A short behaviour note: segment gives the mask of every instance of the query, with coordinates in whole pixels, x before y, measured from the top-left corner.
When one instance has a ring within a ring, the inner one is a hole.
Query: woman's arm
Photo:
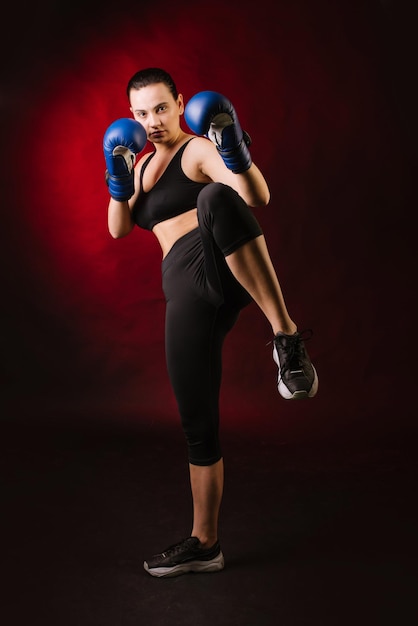
[[[111,236],[116,239],[128,235],[134,227],[134,223],[128,201],[117,201],[111,198],[108,207],[108,229]]]
[[[145,159],[149,157],[149,153],[145,153],[138,161],[134,168],[134,193],[128,201],[118,201],[111,197],[108,206],[108,229],[111,236],[116,239],[124,237],[130,233],[134,228],[135,224],[132,214],[133,207],[139,195],[139,190],[140,186],[139,181],[139,175],[140,169]]]
[[[122,237],[130,233],[134,226],[130,206],[133,206],[133,202],[138,192],[134,191],[138,188],[136,171],[134,165],[136,155],[142,151],[146,144],[147,138],[145,129],[140,123],[130,118],[120,118],[114,122],[107,128],[103,140],[103,147],[106,165],[106,180],[110,195],[108,207],[108,229],[113,238]]]
[[[258,168],[253,164],[250,152],[248,148],[248,135],[242,131],[236,112],[231,102],[226,97],[219,93],[211,91],[204,91],[198,93],[190,99],[185,108],[184,114],[187,125],[194,133],[209,138],[212,147],[207,146],[200,141],[199,167],[201,173],[216,182],[223,182],[234,188],[250,206],[264,205],[268,203],[270,195],[266,181]]]
[[[203,137],[198,137],[190,143],[189,147],[184,156],[184,168],[191,172],[193,159],[200,173],[204,176],[215,182],[221,182],[230,186],[235,189],[249,206],[254,207],[267,205],[270,199],[270,192],[266,181],[263,175],[257,166],[253,162],[247,170],[242,173],[236,174],[227,168],[216,147],[210,140]]]

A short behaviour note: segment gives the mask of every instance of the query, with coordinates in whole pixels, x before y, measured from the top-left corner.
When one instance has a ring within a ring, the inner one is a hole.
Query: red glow
[[[104,180],[102,140],[105,129],[116,118],[130,115],[125,92],[126,82],[137,69],[155,64],[171,72],[186,100],[202,88],[223,92],[234,102],[242,125],[253,138],[252,155],[271,183],[272,205],[256,212],[266,233],[292,315],[302,324],[316,328],[311,352],[320,372],[329,369],[312,410],[327,415],[335,368],[329,364],[341,359],[338,349],[323,345],[329,328],[335,345],[347,331],[346,317],[356,317],[355,301],[367,296],[367,287],[349,282],[341,291],[341,275],[345,281],[353,224],[349,217],[360,203],[370,212],[365,219],[372,221],[377,202],[365,181],[388,176],[385,154],[388,139],[380,136],[386,110],[379,107],[378,77],[369,54],[371,43],[354,18],[339,14],[318,15],[286,6],[274,21],[276,2],[267,0],[262,14],[250,7],[222,5],[222,17],[204,7],[193,8],[193,15],[166,6],[161,14],[111,15],[95,30],[78,28],[79,37],[65,41],[66,58],[39,82],[30,112],[18,131],[30,148],[25,154],[25,182],[18,187],[21,254],[28,268],[28,281],[39,298],[40,317],[57,319],[70,335],[62,355],[47,332],[41,343],[59,369],[61,378],[71,379],[69,403],[100,410],[111,407],[142,414],[175,413],[164,367],[164,303],[160,283],[160,251],[151,233],[137,230],[126,239],[113,241],[107,231],[106,214],[108,195]],[[285,406],[276,398],[274,365],[265,343],[271,338],[267,324],[255,307],[248,308],[225,350],[225,407],[240,420],[280,412],[282,422],[305,409]],[[368,252],[368,242],[361,235],[356,245],[359,267]],[[52,363],[39,356],[28,355],[46,374]],[[236,356],[245,337],[249,358]],[[335,307],[330,321],[327,316],[330,299]],[[369,323],[376,313],[371,306]],[[353,411],[347,404],[338,410]]]

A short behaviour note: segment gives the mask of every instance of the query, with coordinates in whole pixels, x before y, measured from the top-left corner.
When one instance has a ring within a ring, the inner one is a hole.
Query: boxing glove
[[[250,168],[252,161],[248,147],[251,143],[249,136],[242,130],[233,106],[227,98],[217,92],[209,91],[204,91],[198,93],[190,99],[185,108],[185,119],[188,126],[195,134],[204,135],[210,139],[216,146],[227,168],[238,174],[244,172]]]
[[[143,126],[138,122],[129,118],[120,118],[111,124],[107,129],[104,135],[103,142],[103,147],[106,165],[105,179],[108,186],[111,197],[119,201],[124,201],[129,199],[134,193],[134,168],[136,155],[144,149],[147,139],[146,131]]]

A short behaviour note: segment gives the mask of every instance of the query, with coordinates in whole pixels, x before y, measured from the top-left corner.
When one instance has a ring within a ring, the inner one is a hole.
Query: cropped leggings
[[[166,302],[166,320],[165,343],[168,373],[176,399],[187,444],[189,462],[201,466],[215,464],[222,456],[219,437],[219,400],[222,371],[222,350],[225,337],[237,321],[240,311],[252,301],[250,295],[235,279],[228,267],[225,258],[244,244],[262,234],[261,228],[249,207],[233,189],[221,183],[209,183],[200,193],[197,201],[198,227],[180,238],[174,245],[162,261],[162,284]]]

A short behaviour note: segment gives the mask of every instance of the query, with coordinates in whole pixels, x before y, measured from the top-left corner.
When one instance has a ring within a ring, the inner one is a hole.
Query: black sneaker
[[[224,565],[224,559],[218,541],[209,549],[205,549],[201,547],[201,543],[197,537],[190,537],[183,540],[179,543],[171,546],[161,553],[153,556],[147,561],[144,562],[144,569],[151,575],[157,577],[171,577],[180,575],[189,572],[215,572],[223,569]]]
[[[318,379],[316,371],[309,357],[304,345],[303,336],[307,339],[312,335],[312,331],[304,331],[304,333],[296,333],[293,335],[289,335],[279,332],[274,338],[273,358],[279,368],[278,381],[278,392],[286,399],[299,399],[312,398],[317,393],[318,387]],[[310,332],[309,336],[306,336],[306,332]]]

